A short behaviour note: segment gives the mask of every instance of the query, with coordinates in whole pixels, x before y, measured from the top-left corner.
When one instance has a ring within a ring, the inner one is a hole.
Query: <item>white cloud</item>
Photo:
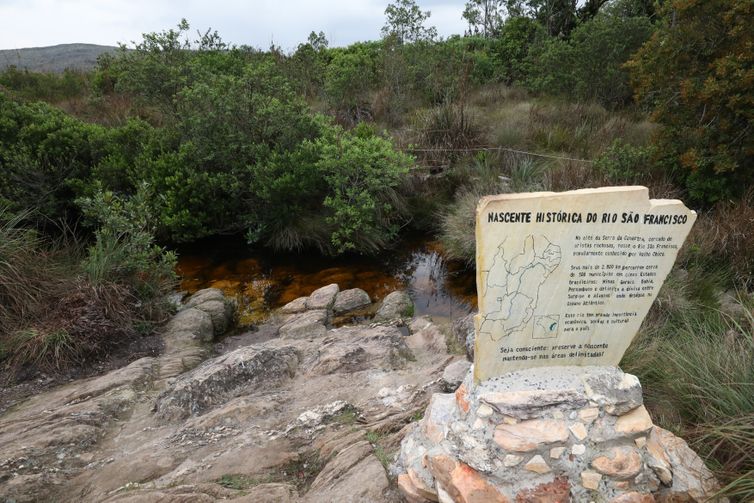
[[[18,48],[80,42],[114,45],[119,42],[127,43],[141,39],[141,33],[164,30],[173,27],[185,17],[195,29],[215,29],[228,42],[267,48],[271,41],[285,50],[292,50],[313,31],[324,31],[332,45],[346,45],[355,41],[377,39],[384,20],[384,10],[388,1],[372,0],[325,0],[319,1],[295,0],[215,0],[211,2],[195,0],[0,0],[0,48]],[[424,8],[433,12],[428,22],[437,27],[441,36],[464,32],[464,24],[461,18],[463,1],[430,0],[417,2]]]

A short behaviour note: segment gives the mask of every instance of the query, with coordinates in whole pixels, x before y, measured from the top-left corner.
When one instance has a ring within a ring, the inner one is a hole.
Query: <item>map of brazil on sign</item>
[[[559,267],[561,260],[561,248],[551,242],[543,235],[528,235],[524,240],[523,247],[515,246],[512,239],[504,239],[500,245],[489,270],[483,271],[484,283],[484,296],[492,301],[493,306],[483,317],[480,324],[480,335],[497,341],[512,334],[526,330],[534,317],[533,338],[548,338],[556,336],[559,316],[555,314],[534,316],[540,297],[540,290],[554,271]]]

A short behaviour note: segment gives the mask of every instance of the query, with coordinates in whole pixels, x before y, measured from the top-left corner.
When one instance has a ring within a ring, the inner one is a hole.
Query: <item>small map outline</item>
[[[487,311],[480,320],[480,334],[484,334],[494,341],[498,341],[503,338],[524,331],[531,322],[538,304],[541,287],[559,266],[562,258],[560,246],[553,244],[546,236],[530,234],[525,237],[521,247],[516,247],[507,236],[499,245],[489,270],[484,271],[483,294],[486,298],[492,297],[495,309],[490,309],[490,300],[484,303]],[[559,330],[559,320],[554,328],[556,337]],[[536,324],[532,331],[532,338],[536,333]],[[546,338],[553,338],[550,334],[553,330],[549,330]]]

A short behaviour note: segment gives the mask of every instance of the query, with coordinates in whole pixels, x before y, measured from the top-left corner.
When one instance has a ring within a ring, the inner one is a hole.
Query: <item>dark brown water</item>
[[[476,304],[474,273],[461,264],[445,260],[440,245],[432,241],[419,241],[404,243],[399,249],[374,257],[349,256],[336,258],[321,257],[315,254],[274,253],[251,251],[239,241],[222,239],[201,243],[180,251],[178,271],[182,278],[181,289],[191,293],[205,287],[219,288],[238,299],[241,325],[251,325],[263,321],[271,311],[298,297],[308,295],[318,287],[337,282],[341,289],[363,288],[375,302],[394,290],[407,289],[414,302],[416,315],[430,315],[436,318],[452,319],[469,312]]]

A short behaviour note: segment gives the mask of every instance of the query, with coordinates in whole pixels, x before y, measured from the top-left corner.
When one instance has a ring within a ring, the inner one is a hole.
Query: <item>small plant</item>
[[[261,484],[273,481],[271,477],[265,477],[261,478],[253,477],[243,474],[226,474],[217,480],[217,484],[229,489],[240,490],[245,490]]]
[[[381,443],[384,438],[379,432],[372,430],[366,432],[365,437],[370,443],[373,446],[373,453],[387,471],[391,461],[391,457],[385,450]]]
[[[320,458],[320,453],[316,450],[311,450],[301,454],[295,459],[287,463],[280,468],[280,473],[284,476],[285,480],[295,485],[300,493],[306,492],[311,484],[324,466],[325,461]]]

